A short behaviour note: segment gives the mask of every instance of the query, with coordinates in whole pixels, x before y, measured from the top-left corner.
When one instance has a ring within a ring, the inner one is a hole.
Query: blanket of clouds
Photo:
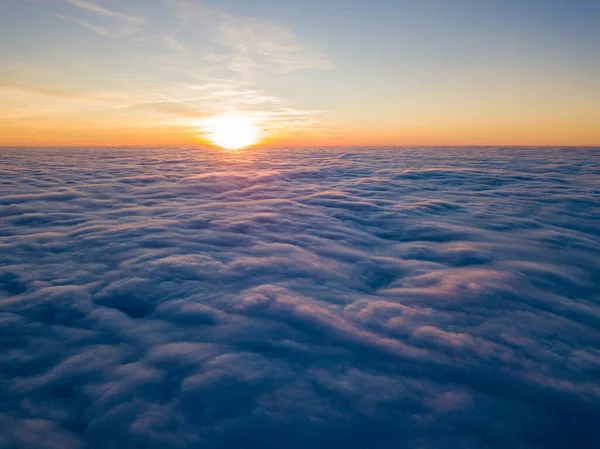
[[[2,149],[0,160],[0,449],[227,448],[574,448],[600,448],[600,151],[596,149],[443,148],[439,149],[272,149],[235,153],[185,149]]]

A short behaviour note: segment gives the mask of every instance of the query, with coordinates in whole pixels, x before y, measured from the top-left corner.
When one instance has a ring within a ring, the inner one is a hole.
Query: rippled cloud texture
[[[0,159],[0,261],[0,448],[334,448],[600,448],[600,153],[591,149],[485,149],[355,150],[261,150],[239,154],[191,150],[3,150]]]

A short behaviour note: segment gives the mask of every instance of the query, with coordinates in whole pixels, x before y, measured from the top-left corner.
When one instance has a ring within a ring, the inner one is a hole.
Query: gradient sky
[[[266,143],[312,145],[600,145],[600,1],[508,0],[306,0],[293,2],[277,0],[2,0],[0,19],[0,145],[133,145],[198,144],[204,122],[217,114],[238,110],[256,120],[269,136]]]

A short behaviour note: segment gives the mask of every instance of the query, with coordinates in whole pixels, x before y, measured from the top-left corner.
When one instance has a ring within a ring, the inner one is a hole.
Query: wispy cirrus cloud
[[[327,111],[303,108],[297,106],[284,97],[273,95],[264,89],[262,80],[270,76],[281,76],[304,69],[329,69],[334,65],[327,55],[312,48],[291,30],[276,23],[259,18],[235,15],[218,10],[204,2],[194,2],[186,0],[174,0],[175,10],[179,23],[179,27],[162,35],[162,45],[169,53],[162,62],[171,67],[186,67],[186,75],[198,82],[180,85],[171,97],[184,99],[186,103],[202,105],[203,109],[215,115],[229,111],[241,111],[253,117],[265,130],[272,131],[290,126],[306,129],[323,125]],[[182,121],[187,121],[188,117],[182,117]],[[201,36],[197,30],[202,29]]]
[[[131,36],[137,34],[144,23],[145,19],[141,17],[110,9],[102,5],[84,0],[62,0],[77,9],[71,14],[67,14],[53,13],[52,15],[58,18],[75,23],[97,34],[108,37],[118,37]],[[75,12],[88,13],[93,14],[89,19],[81,17]],[[101,23],[94,23],[99,19],[104,21]]]
[[[238,16],[217,10],[203,3],[182,0],[178,2],[177,14],[183,26],[202,26],[212,44],[211,49],[203,53],[203,59],[218,67],[227,69],[235,74],[250,78],[266,72],[275,73],[290,73],[301,69],[314,68],[324,69],[333,67],[332,61],[324,54],[311,48],[290,30],[273,22],[258,18]]]
[[[70,21],[79,25],[97,34],[104,36],[110,36],[112,35],[111,31],[107,28],[102,26],[96,25],[84,20],[77,17],[67,15],[59,14],[53,14],[54,16],[63,20]]]
[[[127,21],[135,23],[139,23],[144,22],[143,18],[108,9],[107,8],[96,3],[90,2],[86,0],[64,0],[68,3],[74,6],[87,11],[104,16]]]
[[[281,94],[273,95],[264,81],[273,76],[281,76],[305,69],[326,69],[332,66],[331,60],[290,29],[272,21],[227,13],[200,1],[176,0],[157,0],[157,5],[161,5],[161,17],[146,8],[141,15],[137,4],[111,2],[107,0],[54,0],[44,3],[46,12],[56,19],[70,22],[104,38],[126,38],[114,42],[114,60],[118,59],[123,73],[108,72],[103,80],[94,72],[93,79],[99,79],[99,84],[90,84],[88,79],[71,79],[69,73],[58,71],[52,79],[70,79],[57,85],[51,80],[40,80],[33,69],[26,78],[6,78],[13,83],[0,86],[0,94],[10,95],[12,103],[3,109],[2,119],[35,120],[60,113],[62,120],[79,120],[83,114],[120,117],[129,114],[135,122],[163,122],[175,127],[197,130],[201,121],[207,117],[234,111],[249,115],[268,133],[289,126],[305,129],[323,125],[326,111],[299,106]],[[131,63],[119,53],[126,49],[133,56]],[[27,92],[27,96],[20,99],[15,95],[16,91]],[[55,6],[48,11],[47,5]],[[99,54],[99,63],[104,62]]]
[[[312,109],[300,108],[283,97],[271,95],[256,87],[249,81],[221,80],[209,80],[208,82],[200,84],[174,85],[163,94],[152,94],[163,102],[168,102],[175,107],[160,105],[156,110],[176,112],[184,108],[188,108],[185,114],[177,114],[182,125],[193,126],[199,123],[193,119],[200,117],[197,113],[200,109],[205,116],[216,115],[233,111],[242,111],[247,115],[252,117],[261,128],[267,131],[272,131],[291,126],[302,128],[311,128],[325,119],[328,111]]]
[[[82,94],[72,91],[53,88],[42,87],[26,84],[0,81],[0,92],[5,91],[16,91],[18,92],[46,96],[64,98],[78,98]]]
[[[256,19],[242,19],[230,17],[218,27],[218,42],[231,51],[230,69],[244,74],[251,73],[258,69],[266,69],[276,72],[287,73],[302,69],[315,68],[330,68],[333,64],[324,54],[312,50],[304,45],[288,30],[280,26]]]

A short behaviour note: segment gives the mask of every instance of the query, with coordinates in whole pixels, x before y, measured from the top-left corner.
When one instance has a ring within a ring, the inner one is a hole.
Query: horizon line
[[[600,144],[587,145],[567,144],[542,144],[538,145],[526,144],[417,144],[406,144],[348,145],[287,145],[249,146],[236,151],[270,149],[297,148],[396,148],[483,148],[487,147],[494,148],[555,148],[559,147],[564,148],[600,148]],[[56,149],[63,148],[147,148],[179,148],[208,150],[231,151],[208,145],[183,145],[179,144],[155,145],[150,144],[146,145],[139,144],[131,145],[108,145],[104,144],[100,145],[87,144],[83,145],[0,145],[0,149],[21,148],[25,149],[34,148]]]

